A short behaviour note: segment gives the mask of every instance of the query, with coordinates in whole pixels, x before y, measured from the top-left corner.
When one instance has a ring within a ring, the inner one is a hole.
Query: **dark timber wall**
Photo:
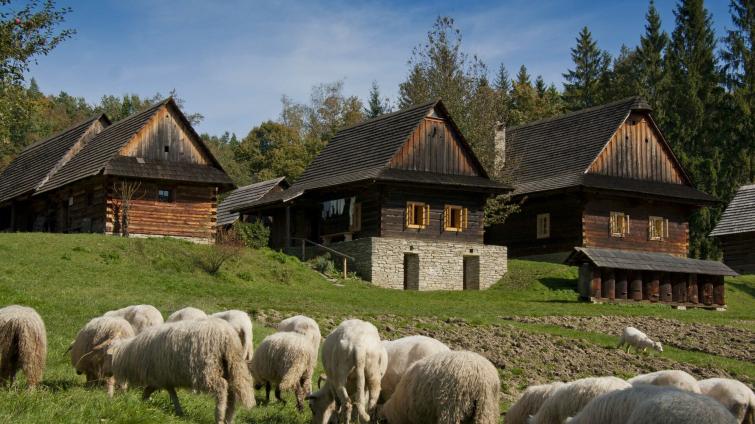
[[[755,233],[750,232],[748,233],[733,234],[718,237],[724,252],[724,263],[739,273],[751,274],[755,273]]]

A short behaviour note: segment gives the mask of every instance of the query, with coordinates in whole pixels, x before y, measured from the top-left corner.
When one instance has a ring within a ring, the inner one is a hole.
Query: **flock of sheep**
[[[491,424],[500,422],[500,381],[497,369],[484,357],[469,351],[453,351],[440,341],[424,336],[411,336],[391,341],[381,340],[375,325],[358,319],[344,320],[322,343],[319,325],[310,318],[299,315],[280,321],[277,332],[267,337],[254,350],[251,319],[243,311],[231,310],[210,315],[191,307],[174,312],[164,323],[161,313],[151,305],[134,305],[93,318],[79,331],[69,349],[72,364],[78,374],[85,374],[88,384],[104,383],[111,398],[117,389],[126,390],[128,383],[143,388],[143,400],[162,388],[168,392],[177,414],[183,414],[175,389],[185,388],[212,394],[216,397],[215,423],[232,423],[237,405],[249,408],[255,406],[254,390],[264,388],[268,402],[272,388],[280,402],[282,391],[294,391],[299,412],[308,400],[314,424],[386,421],[390,423],[470,423]],[[558,424],[605,423],[753,423],[755,395],[747,386],[735,380],[719,378],[699,381],[681,370],[665,370],[624,380],[614,377],[595,377],[528,387],[506,414],[505,423]],[[31,388],[40,382],[45,366],[47,343],[43,319],[31,308],[13,305],[0,309],[0,384],[14,381],[16,373],[22,369]],[[662,346],[638,330],[628,326],[619,343],[640,350],[651,348],[662,351]],[[320,352],[325,373],[318,382],[318,391],[312,392],[312,377]]]

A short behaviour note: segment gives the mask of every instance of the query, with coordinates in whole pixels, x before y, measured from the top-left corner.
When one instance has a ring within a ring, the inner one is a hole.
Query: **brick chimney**
[[[495,124],[494,147],[495,154],[494,161],[494,175],[501,175],[502,173],[505,162],[506,142],[506,128],[504,123],[498,120]]]

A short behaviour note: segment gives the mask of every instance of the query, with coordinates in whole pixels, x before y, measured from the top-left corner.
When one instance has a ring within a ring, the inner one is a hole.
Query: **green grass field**
[[[302,313],[322,317],[356,316],[368,320],[395,314],[396,319],[411,322],[419,317],[444,320],[450,317],[461,318],[474,325],[498,324],[506,316],[583,315],[623,315],[664,317],[686,322],[736,326],[755,332],[755,275],[727,280],[727,312],[696,310],[678,311],[661,305],[593,305],[576,302],[576,270],[566,266],[511,260],[509,274],[493,288],[480,292],[405,292],[375,288],[356,280],[347,280],[335,285],[296,259],[269,250],[245,251],[239,259],[225,265],[217,276],[211,276],[196,266],[193,257],[208,247],[167,239],[125,239],[93,235],[0,234],[0,305],[21,304],[35,307],[46,321],[49,347],[48,365],[42,387],[32,393],[24,389],[23,379],[12,388],[0,390],[0,422],[40,423],[45,422],[89,423],[96,422],[213,422],[213,400],[208,396],[179,392],[187,417],[175,418],[166,392],[158,392],[146,403],[140,401],[140,392],[133,390],[109,400],[103,390],[84,388],[84,378],[75,374],[64,352],[79,329],[90,319],[108,310],[131,304],[148,303],[157,306],[166,317],[171,311],[190,305],[212,312],[231,308],[245,310],[254,315],[257,311],[274,309],[287,314]],[[297,414],[290,400],[287,406],[274,403],[239,413],[237,423],[308,423],[309,414]],[[673,349],[668,353],[677,361],[716,366],[755,378],[755,366],[750,363],[703,353]],[[528,331],[583,338],[595,343],[607,345],[613,340],[606,335],[571,331],[555,326],[518,324]],[[255,330],[255,343],[273,331],[258,324]]]

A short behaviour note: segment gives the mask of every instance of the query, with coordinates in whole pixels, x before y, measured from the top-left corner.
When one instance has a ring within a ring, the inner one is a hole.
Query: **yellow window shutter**
[[[463,229],[467,229],[468,227],[468,208],[463,208],[462,211],[462,218],[463,226],[462,224]]]
[[[667,238],[669,237],[669,221],[670,220],[666,219],[664,221],[664,237]]]
[[[449,229],[451,216],[450,217],[451,212],[451,208],[449,206],[445,206],[444,209],[443,216],[443,220],[444,230],[448,228]]]
[[[429,225],[430,221],[430,206],[426,204],[424,207],[425,211],[424,216],[424,225],[427,226]]]
[[[630,216],[628,215],[624,215],[625,223],[625,234],[630,234]]]
[[[413,211],[414,209],[412,204],[407,202],[405,214],[406,216],[406,227],[408,228],[413,222]]]

